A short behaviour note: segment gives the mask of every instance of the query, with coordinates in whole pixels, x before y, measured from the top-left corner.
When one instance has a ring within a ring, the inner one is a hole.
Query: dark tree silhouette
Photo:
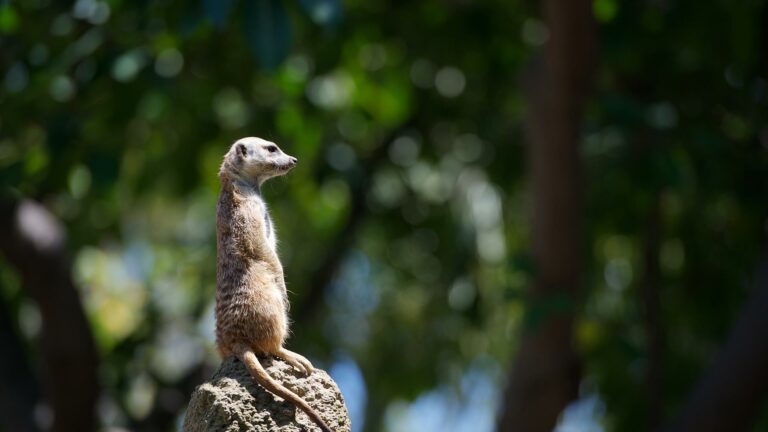
[[[544,315],[525,329],[504,396],[503,409],[499,424],[499,431],[551,431],[564,407],[576,397],[580,376],[579,362],[572,343],[573,307],[579,294],[579,287],[582,275],[579,240],[581,235],[582,223],[580,160],[578,146],[582,114],[592,63],[594,33],[590,0],[568,1],[548,0],[543,3],[544,21],[551,33],[539,63],[535,66],[528,90],[529,109],[526,132],[533,202],[532,227],[532,244],[535,267],[535,280],[530,288],[530,310]],[[567,309],[552,307],[565,301]]]
[[[97,367],[98,361],[94,340],[71,275],[71,263],[68,255],[64,228],[42,205],[30,200],[24,200],[19,202],[0,202],[0,250],[9,263],[15,267],[20,275],[25,292],[32,298],[39,308],[42,319],[41,350],[45,367],[44,374],[46,386],[43,390],[48,395],[54,414],[53,430],[58,432],[95,431],[95,414],[98,391]]]

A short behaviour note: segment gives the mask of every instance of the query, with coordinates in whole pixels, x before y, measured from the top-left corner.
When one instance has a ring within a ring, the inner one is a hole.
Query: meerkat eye
[[[268,152],[273,153],[277,151],[277,147],[272,145],[268,146],[267,145],[266,149]]]

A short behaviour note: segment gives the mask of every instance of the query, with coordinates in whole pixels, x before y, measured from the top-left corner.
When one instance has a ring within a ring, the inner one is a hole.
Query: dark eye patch
[[[271,153],[273,153],[277,151],[277,147],[272,145],[268,146],[265,149]]]

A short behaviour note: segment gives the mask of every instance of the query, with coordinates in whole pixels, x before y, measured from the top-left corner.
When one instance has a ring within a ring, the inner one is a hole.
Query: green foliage
[[[656,256],[661,271],[657,281],[664,334],[664,415],[672,416],[722,342],[744,299],[763,243],[766,210],[759,198],[766,190],[765,92],[766,58],[756,46],[765,23],[758,15],[765,14],[765,5],[734,8],[719,2],[702,9],[690,2],[677,2],[662,6],[623,4],[616,18],[601,27],[602,63],[598,72],[597,93],[585,147],[592,186],[589,196],[590,237],[593,241],[591,288],[583,327],[589,370],[606,402],[610,430],[646,430],[648,344],[642,295],[645,261],[643,250],[648,240],[650,218],[658,211],[660,248]],[[727,34],[711,34],[702,29],[724,21],[740,24]]]
[[[316,311],[297,317],[291,347],[325,366],[351,356],[362,371],[367,389],[366,428],[397,430],[397,420],[384,420],[387,407],[446,386],[458,388],[465,371],[479,363],[491,378],[507,367],[522,328],[557,314],[577,310],[577,344],[585,359],[587,381],[607,406],[607,430],[644,430],[648,345],[641,292],[649,218],[658,208],[661,321],[666,329],[664,410],[672,416],[722,341],[744,297],[764,231],[768,175],[765,37],[765,2],[640,2],[594,1],[601,40],[592,101],[586,115],[583,154],[586,169],[584,259],[587,270],[584,299],[554,298],[529,303],[524,291],[536,270],[530,258],[522,124],[525,113],[521,73],[548,35],[532,5],[512,2],[411,2],[308,0],[109,2],[79,1],[73,5],[27,0],[0,5],[0,180],[4,194],[38,198],[65,223],[75,261],[74,271],[104,360],[105,423],[139,425],[159,399],[159,388],[180,386],[185,374],[200,364],[214,362],[211,319],[215,285],[215,208],[218,164],[231,141],[254,134],[275,141],[301,161],[295,172],[264,187],[278,228],[294,311]],[[305,304],[327,259],[339,250],[338,271],[317,303]],[[25,307],[16,290],[3,289],[2,298],[17,317]],[[16,280],[4,265],[0,280]]]

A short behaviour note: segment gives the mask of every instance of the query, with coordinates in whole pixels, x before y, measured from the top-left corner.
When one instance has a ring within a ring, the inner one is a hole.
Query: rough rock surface
[[[211,379],[196,388],[187,409],[183,428],[184,432],[211,432],[215,431],[234,432],[246,431],[265,432],[313,432],[321,430],[305,413],[290,403],[268,392],[254,381],[242,363],[233,358],[224,361]],[[351,425],[346,407],[341,394],[335,383],[324,371],[317,369],[309,376],[305,376],[280,359],[260,358],[262,364],[272,377],[303,398],[311,406],[316,409],[332,430],[338,432],[350,432]]]

